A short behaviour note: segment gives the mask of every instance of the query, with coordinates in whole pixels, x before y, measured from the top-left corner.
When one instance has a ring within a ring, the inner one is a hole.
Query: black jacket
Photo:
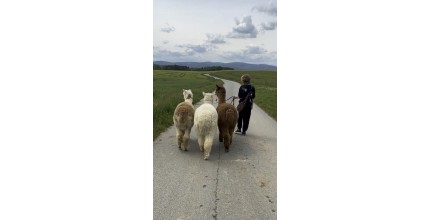
[[[242,102],[245,98],[250,91],[251,93],[249,99],[248,97],[248,102],[246,103],[246,107],[250,106],[251,108],[252,106],[253,100],[255,97],[255,89],[253,85],[247,84],[248,85],[243,85],[239,88],[238,97],[240,98],[239,102]]]

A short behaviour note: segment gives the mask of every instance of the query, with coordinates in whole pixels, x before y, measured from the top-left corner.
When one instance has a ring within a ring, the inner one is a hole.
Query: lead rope
[[[233,104],[234,106],[234,96],[229,96],[231,97],[224,101],[227,101],[231,99],[232,97],[233,99],[231,100],[231,104]]]

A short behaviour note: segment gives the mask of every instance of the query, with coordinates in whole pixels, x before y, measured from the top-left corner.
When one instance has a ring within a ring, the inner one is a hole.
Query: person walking
[[[239,112],[239,115],[237,125],[237,129],[234,133],[242,133],[242,135],[246,135],[246,131],[248,130],[249,122],[253,105],[253,100],[255,97],[255,88],[250,83],[251,79],[249,75],[245,74],[241,76],[242,85],[240,87],[238,92],[238,96],[235,96],[235,98],[239,98],[239,102],[243,102],[247,95],[250,94],[248,99],[243,110]]]

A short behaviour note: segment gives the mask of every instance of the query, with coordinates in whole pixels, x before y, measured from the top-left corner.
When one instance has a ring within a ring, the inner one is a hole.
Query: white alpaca
[[[187,151],[189,136],[190,138],[190,133],[193,126],[194,120],[194,114],[195,110],[193,104],[192,105],[193,99],[193,95],[191,90],[183,90],[184,102],[179,103],[176,108],[174,112],[173,119],[174,124],[176,128],[176,137],[177,143],[180,149]]]
[[[204,159],[206,160],[209,158],[213,142],[214,137],[216,133],[217,129],[218,114],[214,106],[212,105],[213,101],[213,95],[210,93],[203,93],[204,99],[204,104],[198,107],[195,112],[194,123],[200,150],[204,152]]]

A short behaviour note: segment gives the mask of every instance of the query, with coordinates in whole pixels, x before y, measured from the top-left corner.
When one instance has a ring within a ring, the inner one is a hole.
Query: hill
[[[277,68],[276,66],[264,64],[252,64],[240,62],[223,63],[221,62],[175,62],[159,61],[155,61],[152,63],[159,65],[174,65],[187,66],[191,68],[199,68],[211,66],[218,66],[234,68],[234,70],[276,70]]]

